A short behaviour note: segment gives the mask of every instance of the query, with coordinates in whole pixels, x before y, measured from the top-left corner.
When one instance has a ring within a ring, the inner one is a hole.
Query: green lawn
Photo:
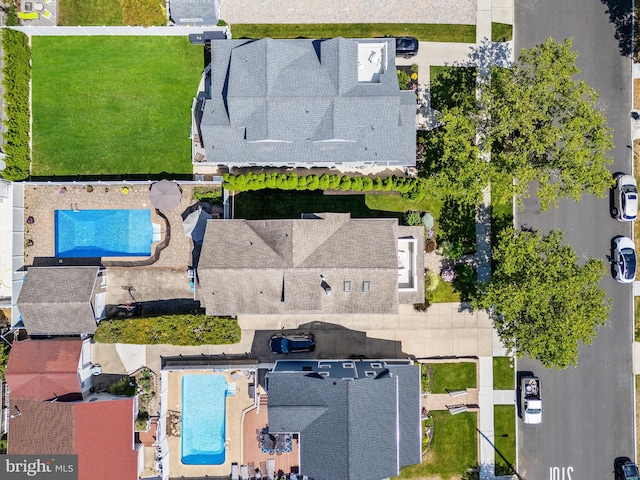
[[[58,25],[67,26],[71,26],[84,25],[88,26],[117,25],[124,25],[121,2],[120,0],[58,0]]]
[[[476,388],[476,364],[473,362],[458,362],[456,363],[432,363],[428,365],[433,374],[433,381],[431,385],[431,393],[438,394],[447,393],[447,390],[461,390],[469,388]]]
[[[400,195],[392,194],[325,195],[320,191],[290,191],[263,189],[264,190],[243,192],[235,195],[235,218],[254,219],[299,218],[301,213],[342,212],[350,212],[353,218],[382,217],[391,217],[402,218],[404,212],[408,210],[421,210],[430,211],[437,215],[440,205],[438,201],[426,197],[423,201],[417,203],[404,200]]]
[[[203,48],[191,45],[187,38],[140,36],[135,37],[75,36],[64,37],[34,36],[33,41],[33,158],[32,176],[44,176],[157,174],[163,172],[175,175],[191,173],[190,144],[191,104],[200,80],[203,62]]]
[[[511,185],[501,185],[497,183],[492,183],[491,188],[492,205],[491,212],[491,239],[492,245],[496,244],[498,234],[507,227],[513,226],[514,217],[513,216],[514,206]]]
[[[516,427],[515,422],[516,411],[514,405],[494,405],[494,440],[496,452],[495,456],[496,468],[496,475],[506,475],[514,473],[511,466],[515,466],[516,454],[516,435],[515,431]]]
[[[438,303],[461,302],[461,297],[460,292],[455,289],[453,283],[445,282],[441,277],[435,290],[426,291],[426,296],[427,300],[431,303]]]
[[[513,360],[509,357],[493,357],[493,376],[494,390],[513,390],[515,387]]]
[[[513,26],[509,24],[500,23],[492,22],[492,42],[502,42],[511,41],[513,38]]]
[[[368,38],[388,36],[415,36],[421,41],[474,43],[476,35],[476,25],[436,24],[394,24],[390,23],[372,24],[338,24],[235,24],[230,26],[234,38],[296,38],[300,37],[313,38],[331,38],[340,36],[347,38]]]
[[[400,478],[422,478],[423,476],[438,475],[444,480],[455,478],[459,479],[465,473],[467,469],[477,464],[477,414],[473,412],[468,412],[452,415],[446,411],[433,411],[434,433],[432,444],[424,459],[423,463],[406,467],[401,470]]]

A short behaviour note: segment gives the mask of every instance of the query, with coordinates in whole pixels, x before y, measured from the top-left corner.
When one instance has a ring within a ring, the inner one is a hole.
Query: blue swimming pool
[[[55,256],[62,258],[110,257],[131,256],[150,256],[153,237],[153,229],[151,221],[151,213],[149,209],[123,209],[119,210],[55,210]]]
[[[183,464],[194,465],[222,465],[225,461],[225,428],[227,385],[224,375],[210,374],[194,374],[184,376],[182,380],[182,419],[181,442],[181,459]]]

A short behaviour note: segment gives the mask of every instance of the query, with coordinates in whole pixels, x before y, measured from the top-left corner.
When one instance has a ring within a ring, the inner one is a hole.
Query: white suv
[[[626,222],[635,220],[637,216],[638,206],[638,192],[636,180],[633,176],[622,174],[616,177],[616,184],[613,193],[613,207],[611,212],[613,216],[620,221]]]

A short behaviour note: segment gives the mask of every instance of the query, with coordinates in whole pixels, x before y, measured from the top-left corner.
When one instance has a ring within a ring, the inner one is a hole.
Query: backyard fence
[[[148,27],[136,26],[39,26],[14,26],[9,28],[20,31],[29,36],[184,36],[188,37],[191,34],[201,34],[205,31],[209,32],[214,31],[222,32],[227,38],[231,38],[231,33],[228,26],[221,27],[215,26],[208,27],[162,26],[152,26]]]

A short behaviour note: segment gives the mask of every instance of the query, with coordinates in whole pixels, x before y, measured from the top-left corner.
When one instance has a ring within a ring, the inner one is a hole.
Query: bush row
[[[155,317],[124,319],[101,320],[93,339],[99,343],[157,344],[187,345],[222,344],[232,344],[240,341],[240,328],[236,319],[224,317],[215,317],[198,314],[185,314],[181,315],[167,315]]]
[[[31,52],[26,35],[21,32],[10,29],[3,29],[2,36],[2,46],[4,54],[3,80],[5,113],[7,117],[4,123],[6,130],[3,136],[6,168],[1,175],[8,180],[17,181],[26,179],[29,175],[31,156],[29,142],[30,119],[29,102],[29,85],[31,73]]]
[[[249,173],[236,175],[232,174],[224,174],[224,188],[233,191],[243,191],[267,189],[294,190],[334,190],[366,192],[371,191],[391,191],[401,193],[404,198],[418,202],[425,197],[424,179],[393,176],[382,179],[378,177],[374,178],[361,176],[353,177],[345,175],[331,174],[299,176],[293,172],[287,173],[263,173],[257,174],[250,172]]]

